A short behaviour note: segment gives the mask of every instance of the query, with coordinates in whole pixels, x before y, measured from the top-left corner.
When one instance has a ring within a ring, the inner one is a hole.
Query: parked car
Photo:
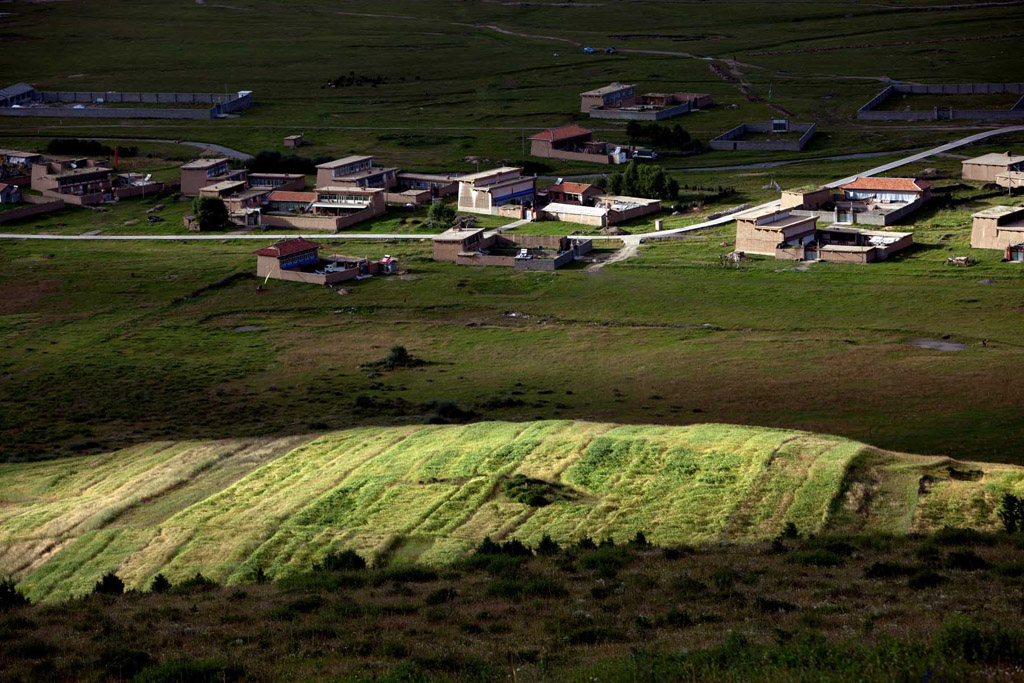
[[[607,54],[614,54],[618,51],[613,47],[608,47],[603,50]]]
[[[587,46],[588,47],[584,47],[583,51],[586,53],[590,54],[591,53],[595,53],[597,50],[595,48]]]
[[[655,160],[659,158],[658,154],[655,150],[651,149],[643,148],[638,148],[634,153],[633,158],[643,160]]]

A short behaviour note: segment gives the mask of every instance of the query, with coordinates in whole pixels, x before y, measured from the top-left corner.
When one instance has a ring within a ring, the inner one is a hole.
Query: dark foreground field
[[[159,593],[96,594],[64,603],[15,608],[9,591],[0,601],[1,680],[271,681],[280,680],[423,681],[647,681],[692,680],[839,681],[1024,680],[1024,630],[1020,626],[1024,569],[1021,538],[948,528],[931,537],[900,539],[882,536],[817,539],[781,538],[769,544],[655,549],[636,543],[531,552],[518,545],[486,546],[454,568],[438,571],[408,566],[358,570],[358,556],[335,555],[318,568],[274,585],[217,586],[197,577]],[[118,591],[117,580],[108,580],[104,589]]]

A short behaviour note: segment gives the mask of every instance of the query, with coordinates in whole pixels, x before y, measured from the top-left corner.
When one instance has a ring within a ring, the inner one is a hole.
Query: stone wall
[[[589,109],[589,117],[597,119],[603,119],[637,121],[658,121],[672,118],[691,111],[692,107],[690,102],[685,102],[678,105],[662,109],[642,110],[602,109]]]
[[[873,121],[973,120],[982,120],[995,121],[1010,119],[1024,119],[1024,83],[981,83],[974,84],[898,85],[892,85],[887,87],[857,111],[857,119]],[[897,93],[916,95],[947,95],[954,97],[963,95],[1008,93],[1022,96],[1009,110],[980,110],[958,109],[951,107],[935,107],[930,110],[882,111],[875,110]]]
[[[18,108],[0,107],[0,116],[67,118],[153,118],[198,120],[215,118],[220,115],[239,111],[248,108],[254,102],[251,90],[242,95],[238,93],[157,93],[123,92],[62,91],[41,91],[36,93],[36,102],[70,104],[90,104],[88,109],[75,109],[71,107],[48,106]],[[110,104],[172,104],[199,105],[194,109],[172,109],[156,107],[130,108],[115,107]],[[95,103],[100,99],[104,100],[101,106]]]
[[[29,195],[23,195],[23,199],[30,202],[30,205],[11,210],[0,213],[0,224],[7,223],[56,211],[64,208],[65,204],[63,200],[58,200],[46,199]]]
[[[742,124],[713,139],[708,143],[711,149],[722,151],[800,151],[805,147],[816,132],[816,123],[791,123],[788,130],[803,133],[798,140],[777,140],[751,141],[742,139],[749,133],[772,133],[772,123],[768,123],[754,123]]]

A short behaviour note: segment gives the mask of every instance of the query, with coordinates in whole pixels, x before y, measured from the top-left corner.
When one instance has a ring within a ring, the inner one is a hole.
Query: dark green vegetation
[[[650,547],[641,533],[628,542],[587,539],[560,547],[546,538],[538,545],[485,541],[466,559],[439,572],[388,561],[368,569],[358,554],[338,554],[272,586],[254,575],[244,586],[222,587],[200,575],[148,592],[101,591],[59,604],[30,605],[0,602],[0,651],[7,681],[39,679],[182,681],[352,680],[356,681],[499,680],[513,670],[520,681],[809,680],[870,681],[915,680],[1020,680],[1024,645],[1016,596],[1022,588],[1021,538],[949,527],[933,535],[897,538],[880,534],[818,538],[801,533],[761,544]],[[835,558],[827,563],[805,562],[811,556]]]

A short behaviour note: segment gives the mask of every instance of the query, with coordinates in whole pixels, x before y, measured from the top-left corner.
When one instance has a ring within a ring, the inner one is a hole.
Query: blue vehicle
[[[618,51],[613,47],[608,47],[603,51],[607,54],[614,54]]]
[[[587,46],[589,47],[584,47],[584,52],[589,54],[591,53],[595,53],[597,50],[594,48]]]

